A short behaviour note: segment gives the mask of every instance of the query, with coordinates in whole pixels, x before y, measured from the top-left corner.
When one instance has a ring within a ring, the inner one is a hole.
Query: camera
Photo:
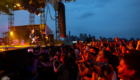
[[[106,77],[109,73],[110,75],[111,70],[109,66],[110,65],[105,63],[93,61],[91,60],[89,60],[83,64],[87,65],[85,66],[88,68],[98,74],[99,77]]]

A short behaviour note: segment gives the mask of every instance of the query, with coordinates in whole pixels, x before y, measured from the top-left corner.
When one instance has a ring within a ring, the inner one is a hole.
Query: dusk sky
[[[71,35],[75,35],[79,37],[79,33],[88,34],[86,35],[91,34],[92,36],[94,35],[97,40],[98,38],[99,40],[100,36],[108,38],[109,37],[115,38],[116,36],[120,38],[125,38],[129,39],[132,37],[136,38],[140,38],[140,0],[77,0],[74,2],[72,1],[68,3],[63,3],[65,4],[66,22],[66,28],[67,36],[69,31],[71,32]],[[19,10],[21,11],[15,11],[14,14],[15,14],[14,19],[14,24],[15,26],[24,25],[29,25],[29,12],[24,10]],[[2,32],[7,31],[8,29],[8,16],[6,15],[0,15],[0,37],[2,37]],[[47,19],[47,24],[52,30],[54,34],[55,32],[55,21],[50,18],[50,14],[48,12]],[[52,6],[51,5],[47,5],[50,7],[51,14],[54,19],[55,17],[55,12]],[[39,16],[35,16],[35,24],[39,24],[40,22],[40,18]]]

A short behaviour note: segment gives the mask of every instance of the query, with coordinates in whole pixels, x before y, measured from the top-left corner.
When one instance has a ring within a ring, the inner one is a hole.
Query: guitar
[[[38,37],[34,36],[36,37],[30,39],[32,40],[31,43],[36,43],[36,39],[40,37]]]

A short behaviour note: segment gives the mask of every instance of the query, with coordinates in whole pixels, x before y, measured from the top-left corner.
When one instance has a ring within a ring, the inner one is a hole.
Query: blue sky
[[[90,34],[95,36],[95,38],[99,39],[100,36],[105,37],[110,37],[115,38],[113,37],[125,38],[129,39],[132,37],[136,38],[140,38],[140,0],[76,0],[75,2],[63,3],[65,4],[66,22],[66,32],[71,31],[71,35],[74,35],[79,36],[80,33]],[[14,22],[15,26],[22,25],[28,25],[29,23],[29,12],[24,10],[19,10],[21,11],[15,11],[15,20]],[[8,16],[6,15],[0,15],[0,37],[2,37],[2,32],[8,30]],[[50,18],[50,14],[48,14],[47,17],[47,24],[52,30],[54,34],[55,31],[55,21]],[[52,6],[51,5],[47,5],[50,7],[52,17],[55,18],[55,12]],[[36,16],[35,17],[35,24],[39,24],[40,22],[40,17]]]

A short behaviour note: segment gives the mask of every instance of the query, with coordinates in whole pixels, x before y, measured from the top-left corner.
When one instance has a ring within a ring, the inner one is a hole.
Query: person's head
[[[64,63],[67,61],[68,57],[65,55],[61,55],[60,60],[63,64]]]
[[[91,48],[88,50],[92,53],[95,53],[95,50],[92,48]]]
[[[120,51],[122,48],[122,44],[120,44],[119,47]]]
[[[105,48],[107,49],[106,50],[111,52],[114,53],[115,52],[113,48],[109,46]]]
[[[113,47],[113,43],[111,42],[110,41],[109,46]]]
[[[106,54],[112,55],[112,53],[108,51],[104,50],[100,51],[98,52],[100,53],[98,53],[96,61],[99,62],[108,62],[108,56],[107,58]]]
[[[32,29],[31,32],[34,33],[34,29]]]
[[[90,52],[95,54],[96,56],[98,54],[99,50],[99,49],[94,47],[90,47],[89,50]]]
[[[105,62],[109,64],[111,64],[115,69],[117,67],[119,63],[119,58],[118,60],[117,56],[113,55],[111,52],[104,50],[102,51],[101,51],[98,53],[96,61],[99,62],[103,62],[104,63]]]
[[[133,47],[132,41],[131,43],[130,41],[129,46]]]
[[[122,53],[120,49],[115,49],[115,53],[118,57],[120,53]]]
[[[137,80],[139,79],[140,79],[140,53],[128,53],[130,54],[125,54],[120,61],[120,63],[118,67],[117,66],[118,72],[118,77],[123,79],[124,78],[128,78],[134,80],[136,80],[135,78],[137,78]]]
[[[121,50],[122,52],[126,52],[126,47],[124,46],[123,45]]]

